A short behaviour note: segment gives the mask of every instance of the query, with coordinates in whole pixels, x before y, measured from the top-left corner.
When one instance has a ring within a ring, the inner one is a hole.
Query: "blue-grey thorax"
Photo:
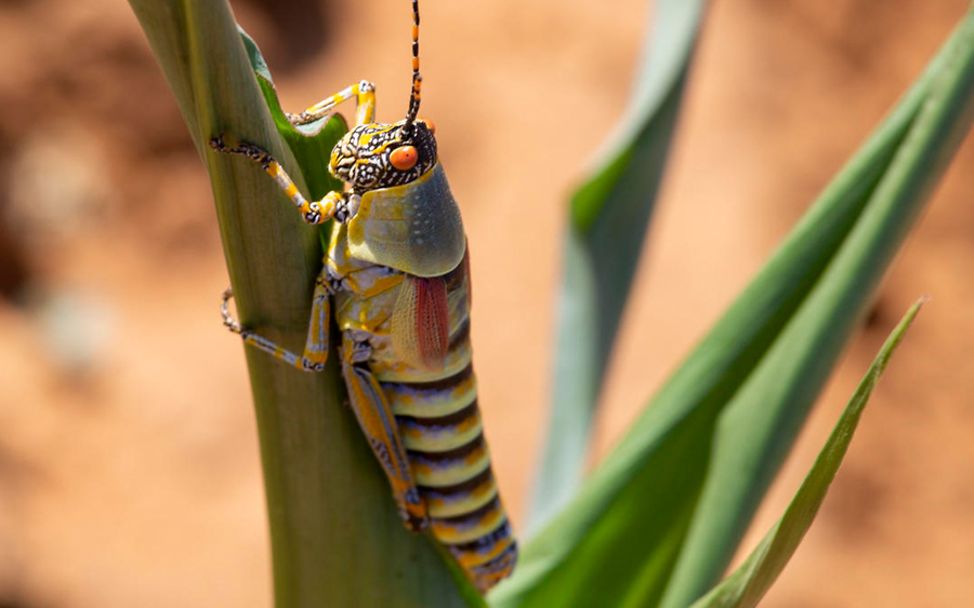
[[[369,191],[362,195],[360,205],[355,215],[348,223],[348,237],[350,253],[356,258],[422,277],[442,276],[460,264],[465,252],[466,243],[459,209],[450,189],[441,165],[437,163],[434,167],[414,181],[404,185]]]

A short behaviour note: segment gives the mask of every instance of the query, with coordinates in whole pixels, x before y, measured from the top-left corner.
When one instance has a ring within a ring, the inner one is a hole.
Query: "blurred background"
[[[256,436],[241,346],[219,323],[217,299],[227,280],[208,183],[166,84],[128,7],[122,0],[9,0],[0,4],[0,469],[0,607],[269,606],[269,558]],[[832,0],[717,0],[707,21],[666,183],[604,398],[595,456],[606,453],[650,395],[758,267],[823,185],[913,79],[968,5],[965,0]],[[424,114],[437,122],[441,156],[466,219],[478,295],[473,330],[487,431],[503,493],[519,523],[547,407],[553,308],[565,198],[624,107],[648,15],[647,0],[618,0],[611,7],[582,0],[451,2],[424,1],[423,14]],[[778,517],[888,330],[917,296],[932,296],[883,380],[816,524],[764,604],[769,607],[974,606],[974,238],[974,146],[967,142],[891,272],[759,516],[747,547]],[[262,46],[286,107],[296,111],[362,77],[377,82],[380,120],[400,118],[408,95],[408,3],[373,0],[236,0],[237,17]]]

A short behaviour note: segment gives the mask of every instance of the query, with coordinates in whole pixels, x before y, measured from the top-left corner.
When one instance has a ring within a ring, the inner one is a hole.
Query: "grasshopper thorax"
[[[332,150],[328,170],[336,177],[349,184],[354,192],[361,193],[371,190],[401,185],[414,181],[433,167],[437,163],[436,143],[432,128],[427,121],[419,120],[407,126],[407,120],[392,124],[370,123],[357,126],[342,137]]]

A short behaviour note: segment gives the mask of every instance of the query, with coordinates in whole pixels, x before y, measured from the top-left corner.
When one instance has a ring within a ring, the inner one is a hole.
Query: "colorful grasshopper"
[[[480,590],[485,591],[512,572],[518,552],[492,473],[478,408],[469,337],[470,280],[466,241],[459,212],[438,159],[432,123],[417,119],[420,101],[418,0],[413,0],[412,89],[406,118],[394,124],[375,123],[375,86],[364,80],[289,118],[296,125],[321,119],[343,101],[356,99],[356,125],[332,149],[328,170],[347,184],[346,192],[331,191],[319,201],[307,201],[277,161],[252,143],[229,147],[220,136],[210,142],[217,151],[244,155],[260,164],[292,201],[306,222],[317,225],[335,218],[321,274],[316,281],[307,341],[301,357],[242,327],[228,313],[229,289],[225,292],[222,307],[224,323],[248,343],[301,370],[311,372],[323,370],[328,353],[331,306],[342,335],[341,368],[353,412],[387,478],[406,527],[417,531],[429,527],[434,537],[448,549]]]

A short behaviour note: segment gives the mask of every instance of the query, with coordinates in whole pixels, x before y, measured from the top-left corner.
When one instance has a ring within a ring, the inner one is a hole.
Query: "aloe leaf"
[[[620,443],[594,473],[571,504],[524,547],[519,571],[491,597],[493,606],[605,605],[686,607],[710,589],[727,566],[745,528],[881,276],[971,122],[974,105],[974,17],[969,13],[906,96],[815,202],[768,263],[660,391]]]
[[[333,351],[325,374],[306,374],[285,366],[263,353],[245,349],[257,419],[269,519],[276,606],[480,606],[483,602],[428,536],[408,533],[400,522],[385,479],[345,402]],[[226,258],[242,324],[298,352],[304,344],[314,279],[321,267],[321,248],[317,231],[303,224],[288,201],[261,169],[250,161],[213,152],[206,143],[219,133],[261,145],[279,159],[302,191],[318,196],[337,185],[324,169],[329,149],[345,129],[342,119],[325,120],[307,133],[296,133],[285,124],[270,79],[256,46],[241,37],[226,1],[129,0],[173,90],[195,144],[210,173]],[[218,322],[215,285],[214,324]]]
[[[630,288],[663,173],[705,4],[703,0],[656,0],[652,20],[652,35],[648,37],[630,109],[590,175],[572,196],[563,254],[563,273],[557,311],[557,335],[552,403],[547,435],[531,501],[530,527],[537,528],[568,502],[580,484],[590,442],[591,424],[607,363]]]
[[[894,352],[915,318],[923,302],[918,300],[910,309],[889,336],[850,400],[811,469],[783,515],[741,565],[705,596],[693,604],[692,608],[748,608],[756,606],[784,568],[813,522],[847,450],[872,391]]]
[[[664,606],[685,606],[709,588],[727,566],[773,476],[782,463],[807,413],[881,278],[963,137],[969,132],[974,111],[974,12],[969,12],[936,59],[916,116],[868,197],[866,207],[816,285],[755,370],[727,406],[714,441],[715,448],[706,483]]]

